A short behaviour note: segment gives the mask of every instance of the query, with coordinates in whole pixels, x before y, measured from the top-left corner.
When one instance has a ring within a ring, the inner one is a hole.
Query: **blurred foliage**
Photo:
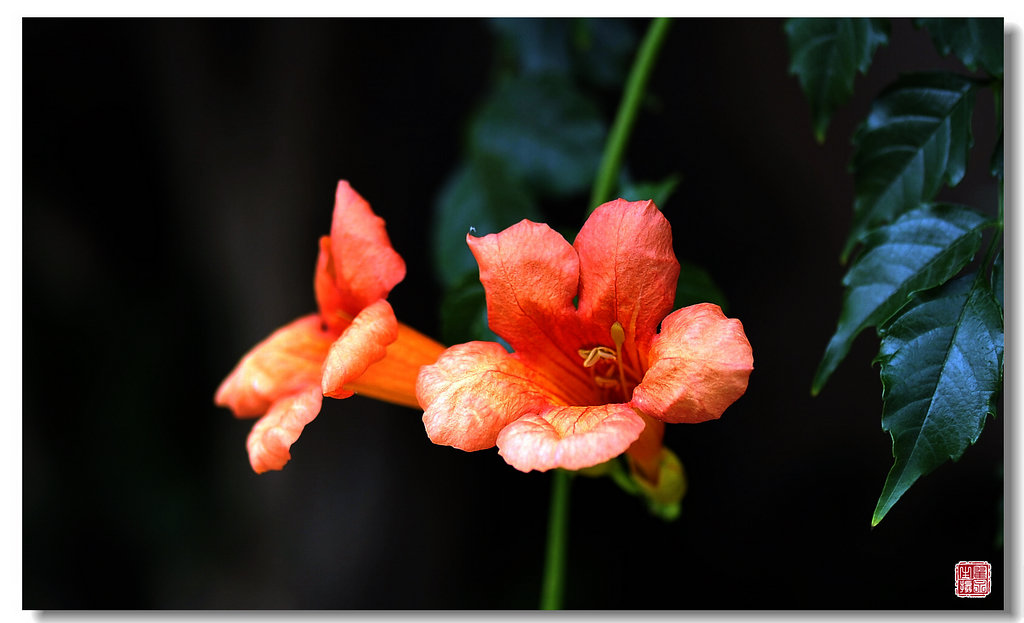
[[[503,163],[510,177],[541,196],[562,196],[576,194],[588,188],[594,171],[598,166],[606,129],[596,105],[568,81],[556,75],[518,77],[505,81],[475,116],[470,126],[470,158],[491,157]]]
[[[914,21],[920,27],[924,27],[931,35],[936,48],[944,55],[953,54],[963,62],[972,71],[982,70],[996,77],[1001,77],[1003,73],[1003,20],[990,18],[922,18]]]
[[[619,183],[619,196],[629,201],[654,200],[655,204],[663,210],[669,198],[679,185],[680,177],[676,175],[672,175],[659,182],[633,182],[627,172],[623,170]]]
[[[680,261],[680,272],[674,302],[675,309],[704,302],[709,302],[719,305],[727,314],[728,303],[724,294],[706,270],[688,261]]]
[[[540,223],[553,215],[542,207],[578,205],[577,215],[587,214],[586,192],[594,180],[609,127],[603,105],[608,96],[618,97],[639,41],[634,21],[602,19],[497,19],[490,22],[495,38],[492,90],[485,95],[468,122],[463,161],[451,175],[436,200],[433,239],[435,272],[444,289],[441,314],[441,338],[449,344],[476,339],[497,341],[486,322],[486,303],[475,260],[465,242],[467,232],[479,237],[502,230],[525,218]],[[688,263],[680,273],[677,301],[687,304],[708,301],[724,304],[724,297],[706,271]],[[632,200],[654,199],[661,208],[677,187],[680,177],[674,174],[658,182],[634,180],[625,169],[620,175],[617,196]],[[559,227],[570,241],[579,227]]]
[[[508,170],[501,159],[484,154],[468,160],[449,179],[441,191],[435,205],[436,223],[433,235],[432,247],[438,279],[449,289],[465,283],[467,274],[476,274],[477,265],[466,243],[466,235],[470,233],[480,236],[499,231],[523,219],[540,220],[540,213],[531,194]]]
[[[890,27],[888,21],[883,19],[849,18],[821,19],[790,19],[785,25],[791,60],[789,71],[798,77],[802,89],[810,104],[815,136],[819,143],[824,141],[827,127],[833,113],[850,99],[854,90],[854,80],[857,73],[867,74],[875,50],[888,42]]]
[[[978,437],[988,415],[996,416],[996,401],[1002,387],[1003,320],[1002,315],[1002,124],[989,169],[999,182],[998,218],[989,219],[968,206],[930,205],[943,185],[955,186],[963,179],[973,144],[971,121],[977,89],[992,88],[997,107],[1002,99],[1002,19],[926,19],[916,23],[928,29],[940,54],[954,53],[969,69],[982,68],[992,75],[985,80],[941,71],[904,75],[883,90],[853,137],[854,151],[851,167],[856,191],[851,231],[840,256],[844,263],[856,248],[860,252],[842,281],[846,289],[839,321],[813,380],[811,394],[817,394],[848,353],[856,335],[874,325],[881,340],[878,358],[883,389],[882,428],[891,434],[895,459],[871,520],[875,526],[917,479],[950,459],[957,460]],[[785,24],[792,58],[791,72],[797,74],[812,107],[813,124],[820,141],[832,111],[851,96],[854,70],[866,71],[875,45],[887,41],[887,26],[875,20],[793,19]],[[995,229],[978,271],[956,278],[975,258],[987,228]],[[820,47],[828,53],[814,56],[814,47]]]

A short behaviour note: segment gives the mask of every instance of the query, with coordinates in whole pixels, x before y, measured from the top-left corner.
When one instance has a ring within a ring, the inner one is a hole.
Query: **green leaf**
[[[489,21],[492,27],[499,37],[499,52],[511,61],[517,73],[524,75],[533,74],[539,75],[548,74],[567,75],[571,67],[570,50],[569,45],[571,24],[569,20],[559,19],[519,18],[500,18]]]
[[[671,175],[660,182],[632,182],[624,172],[619,183],[618,197],[631,201],[654,200],[655,204],[663,211],[668,200],[678,185],[680,178],[676,175]]]
[[[966,448],[977,440],[988,415],[996,416],[995,400],[1002,387],[1003,331],[1001,315],[987,281],[970,274],[917,297],[907,309],[882,328],[879,358],[884,401],[882,427],[892,435],[894,461],[873,514],[872,525],[877,525],[895,503],[918,478],[929,473],[948,459],[958,460]]]
[[[991,287],[1001,309],[1004,308],[1003,281],[1004,278],[1003,253],[1001,249],[997,254],[993,262],[991,277]]]
[[[473,229],[478,237],[497,232],[523,219],[542,220],[530,194],[508,174],[501,161],[487,156],[482,156],[469,160],[450,178],[440,193],[436,204],[433,234],[434,262],[436,274],[447,289],[462,283],[467,274],[478,275],[477,264],[466,243],[466,235]]]
[[[1003,135],[1001,132],[991,159],[990,169],[990,173],[999,180],[1003,180],[1004,173],[1003,170],[1003,155],[1004,150],[1003,143]]]
[[[445,344],[454,344],[477,340],[498,341],[497,336],[489,329],[487,321],[485,292],[476,272],[466,274],[461,282],[452,286],[446,291],[441,304],[441,329],[442,339]]]
[[[508,81],[489,100],[470,126],[470,149],[473,156],[487,155],[503,161],[512,178],[523,181],[539,194],[566,195],[581,192],[588,188],[597,170],[607,129],[595,104],[575,90],[568,81],[548,76],[531,76]]]
[[[630,22],[617,19],[591,18],[573,20],[573,64],[575,73],[589,82],[603,88],[619,90],[624,83],[637,48],[639,36]]]
[[[1004,28],[1002,18],[927,18],[916,20],[917,26],[927,28],[936,47],[942,55],[954,54],[958,58],[972,71],[980,68],[995,76],[1003,76],[1003,66]]]
[[[577,80],[603,88],[620,89],[636,49],[638,36],[632,23],[626,20],[594,18],[550,19],[497,18],[489,22],[498,37],[498,49],[499,65],[507,69],[511,75],[550,75]]]
[[[851,167],[854,175],[856,197],[850,235],[842,252],[842,262],[846,261],[853,248],[870,229],[890,222],[901,214],[933,198],[943,183],[955,186],[963,176],[971,143],[971,123],[975,89],[970,80],[952,74],[929,73],[905,75],[888,87],[874,103],[868,118],[854,136],[855,150]]]
[[[905,214],[894,223],[875,230],[865,239],[865,251],[851,266],[843,280],[846,289],[837,328],[827,347],[812,384],[812,394],[816,395],[848,352],[856,336],[864,329],[881,324],[900,309],[914,293],[943,283],[960,271],[976,253],[981,243],[981,229],[991,221],[967,208],[949,205],[922,206]]]
[[[824,142],[826,129],[833,113],[852,96],[856,72],[867,73],[873,54],[879,45],[888,43],[889,25],[887,20],[859,18],[793,18],[785,23],[791,62],[788,71],[796,75],[810,104],[815,135],[819,143]]]
[[[681,261],[673,310],[699,303],[708,302],[716,304],[726,312],[728,305],[724,294],[715,283],[708,272],[699,266],[685,261]]]

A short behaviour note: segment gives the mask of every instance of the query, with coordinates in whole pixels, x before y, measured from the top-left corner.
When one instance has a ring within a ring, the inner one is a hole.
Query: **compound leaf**
[[[933,198],[944,181],[954,187],[963,177],[972,140],[970,123],[974,99],[974,84],[969,80],[953,74],[938,73],[904,75],[884,91],[874,103],[869,116],[854,137],[855,150],[852,163],[855,185],[854,215],[850,234],[841,256],[844,263],[854,247],[868,231],[877,226],[890,222],[901,214]]]
[[[878,228],[865,238],[865,250],[851,266],[843,280],[846,289],[836,332],[831,339],[813,380],[812,393],[816,395],[848,352],[856,336],[864,329],[881,324],[905,305],[912,293],[942,284],[960,271],[976,253],[981,243],[982,229],[989,221],[984,217],[966,208],[952,205],[926,205],[905,214],[892,224]]]
[[[872,525],[877,525],[896,502],[919,477],[927,474],[949,459],[958,460],[966,448],[977,440],[987,416],[996,414],[995,401],[1002,385],[1003,335],[1002,316],[987,282],[972,273],[919,296],[901,313],[883,327],[879,357],[884,400],[882,427],[892,435],[894,461],[873,514]]]
[[[916,20],[917,26],[926,28],[931,35],[936,47],[942,55],[954,54],[958,58],[972,71],[980,68],[994,76],[1003,76],[1003,18],[927,18]]]
[[[819,143],[824,141],[826,129],[833,113],[851,97],[857,72],[866,73],[877,46],[888,43],[889,24],[886,20],[859,18],[795,18],[787,21],[785,25],[791,60],[789,72],[796,75],[810,104],[815,135]]]

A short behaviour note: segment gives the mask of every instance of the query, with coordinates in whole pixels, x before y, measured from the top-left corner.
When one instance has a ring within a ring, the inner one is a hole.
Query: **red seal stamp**
[[[991,592],[992,574],[990,563],[983,561],[959,561],[955,568],[955,593],[957,597],[977,598],[986,596]]]

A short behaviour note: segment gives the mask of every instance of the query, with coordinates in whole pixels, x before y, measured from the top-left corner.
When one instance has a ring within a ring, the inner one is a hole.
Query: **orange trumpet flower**
[[[501,232],[481,237],[467,236],[467,242],[478,263],[486,295],[489,327],[512,347],[511,353],[498,343],[477,341],[453,346],[420,372],[416,389],[427,434],[433,442],[471,451],[497,446],[502,457],[518,470],[579,469],[594,466],[627,452],[634,470],[655,485],[667,462],[661,441],[665,423],[694,423],[716,418],[745,392],[753,364],[752,351],[739,320],[726,318],[717,305],[703,303],[671,312],[680,267],[672,249],[671,226],[652,201],[630,202],[620,199],[596,208],[572,245],[546,225],[525,220]]]
[[[405,275],[405,263],[391,245],[382,219],[374,214],[367,202],[344,181],[338,183],[330,236],[322,236],[313,286],[320,311],[297,319],[277,330],[246,354],[216,391],[215,404],[230,408],[238,418],[261,416],[246,440],[251,467],[258,473],[282,469],[290,458],[290,448],[304,429],[319,413],[323,396],[343,398],[358,394],[416,408],[415,383],[420,366],[434,362],[445,347],[399,322],[385,296]]]

